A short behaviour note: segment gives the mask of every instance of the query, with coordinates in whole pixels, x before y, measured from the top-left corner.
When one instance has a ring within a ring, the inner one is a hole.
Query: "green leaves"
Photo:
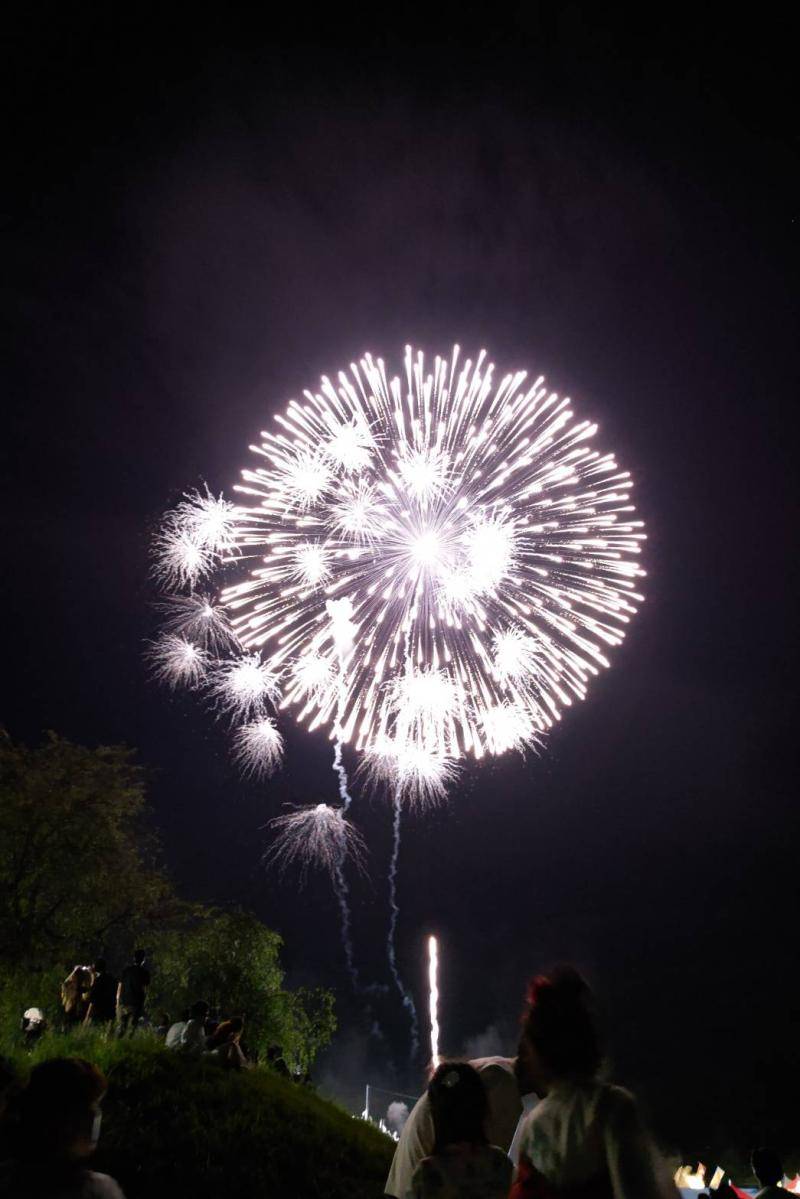
[[[14,745],[7,736],[0,738],[0,956],[10,967],[39,966],[43,960],[62,960],[98,952],[147,928],[163,906],[174,899],[169,882],[158,864],[159,842],[147,825],[143,771],[135,762],[133,751],[123,746],[84,748],[50,733],[39,748]]]

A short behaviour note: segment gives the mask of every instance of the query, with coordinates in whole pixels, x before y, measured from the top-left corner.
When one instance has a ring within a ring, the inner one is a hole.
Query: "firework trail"
[[[354,990],[358,990],[359,984],[358,973],[354,963],[354,954],[352,942],[350,905],[349,900],[349,889],[344,875],[341,860],[335,866],[333,872],[334,891],[336,895],[340,911],[340,930],[345,957],[346,967]]]
[[[431,1052],[431,1065],[434,1072],[440,1063],[439,1048],[439,1033],[438,1008],[439,993],[438,984],[438,944],[436,936],[429,936],[428,941],[429,971],[429,1001]]]
[[[390,911],[390,922],[387,940],[387,954],[391,973],[404,1005],[408,1011],[411,1024],[411,1042],[410,1057],[412,1061],[416,1056],[419,1044],[417,1013],[413,998],[403,983],[397,967],[395,941],[399,910],[396,892],[396,883],[400,846],[401,808],[400,796],[396,793],[393,806],[393,844],[388,876]]]

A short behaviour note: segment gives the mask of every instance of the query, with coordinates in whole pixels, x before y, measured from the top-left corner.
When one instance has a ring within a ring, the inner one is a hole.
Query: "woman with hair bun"
[[[517,1060],[541,1098],[521,1129],[519,1166],[509,1199],[676,1199],[677,1192],[657,1159],[632,1095],[622,1088],[603,1083],[598,1078],[603,1056],[588,985],[573,967],[561,967],[531,981]]]

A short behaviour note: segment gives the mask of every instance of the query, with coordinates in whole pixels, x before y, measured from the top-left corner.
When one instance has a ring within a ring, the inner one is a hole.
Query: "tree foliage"
[[[199,909],[183,920],[164,929],[153,941],[153,973],[158,994],[177,1010],[203,998],[224,1015],[243,1015],[246,1023],[246,1043],[263,1054],[271,1044],[279,1045],[292,1069],[306,1070],[318,1051],[330,1041],[336,1026],[332,994],[323,990],[284,990],[280,959],[281,937],[248,912]]]
[[[129,937],[162,919],[176,899],[157,861],[158,844],[147,826],[143,771],[133,760],[133,751],[121,746],[89,748],[76,745],[51,733],[39,748],[15,745],[6,734],[0,734],[0,956],[12,968],[41,968],[42,963],[104,949],[124,931]]]
[[[39,748],[16,745],[0,730],[0,959],[2,966],[0,1013],[14,1024],[23,1007],[37,1004],[56,1017],[58,984],[71,965],[101,953],[119,968],[137,940],[149,947],[152,966],[151,1010],[158,1006],[174,1014],[201,997],[226,1016],[244,1015],[247,1044],[263,1053],[270,1044],[278,1044],[291,1068],[304,1071],[334,1033],[333,995],[321,990],[285,991],[280,961],[281,937],[250,913],[221,911],[179,900],[159,862],[159,843],[148,821],[143,771],[128,748],[121,746],[88,749],[50,733]]]

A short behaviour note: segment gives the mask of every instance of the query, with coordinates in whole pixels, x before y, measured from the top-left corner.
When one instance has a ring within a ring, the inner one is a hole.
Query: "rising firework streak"
[[[439,997],[438,982],[438,944],[436,936],[430,936],[428,940],[429,976],[429,1002],[431,1049],[431,1066],[434,1071],[440,1063],[439,1050],[439,1037],[438,1004]]]

